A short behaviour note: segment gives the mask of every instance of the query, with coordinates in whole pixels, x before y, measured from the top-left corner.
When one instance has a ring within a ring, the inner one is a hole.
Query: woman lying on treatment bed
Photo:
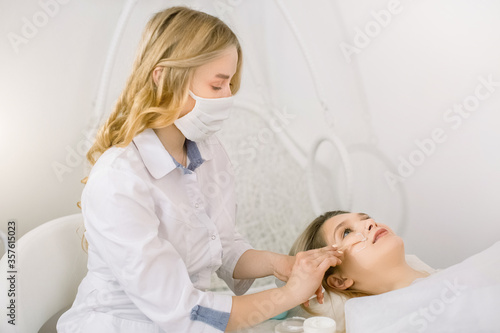
[[[500,303],[500,241],[486,250],[465,260],[461,263],[433,274],[415,269],[406,262],[403,240],[386,225],[378,223],[366,214],[341,211],[330,211],[316,218],[297,239],[292,247],[290,254],[335,244],[343,251],[342,263],[327,270],[322,283],[325,290],[325,304],[310,304],[315,314],[326,315],[329,308],[337,307],[343,315],[343,302],[338,307],[339,299],[349,299],[345,304],[345,322],[348,333],[365,332],[500,332],[496,319]],[[338,321],[338,313],[333,315]]]

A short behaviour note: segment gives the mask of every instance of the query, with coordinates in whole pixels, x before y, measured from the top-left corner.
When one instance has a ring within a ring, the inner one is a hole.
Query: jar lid
[[[275,333],[302,333],[304,332],[303,327],[304,322],[306,319],[302,317],[292,317],[284,320],[279,324],[275,326]]]
[[[336,322],[332,318],[326,317],[321,317],[312,317],[305,320],[303,326],[304,333],[335,333],[336,329]]]

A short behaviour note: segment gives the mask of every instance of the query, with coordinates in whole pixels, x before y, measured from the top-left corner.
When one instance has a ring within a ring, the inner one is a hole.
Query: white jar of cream
[[[304,333],[336,333],[336,322],[332,318],[324,317],[312,317],[305,320],[303,326]]]

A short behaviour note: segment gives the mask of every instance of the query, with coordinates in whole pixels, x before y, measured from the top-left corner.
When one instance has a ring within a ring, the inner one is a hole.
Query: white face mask
[[[174,122],[175,125],[188,140],[195,141],[202,141],[221,129],[223,121],[228,118],[233,104],[233,97],[218,98],[210,99],[202,98],[189,91],[190,96],[196,101],[194,108],[188,113]]]

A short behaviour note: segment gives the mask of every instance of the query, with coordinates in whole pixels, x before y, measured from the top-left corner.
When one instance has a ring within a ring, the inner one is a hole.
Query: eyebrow
[[[345,220],[338,224],[334,230],[334,235],[333,233],[334,241],[336,238],[337,230],[342,227],[344,226],[347,221],[348,220]],[[358,213],[357,215],[360,217],[364,217],[363,221],[364,220],[369,219],[370,217],[368,214],[364,213]]]
[[[215,77],[225,79],[229,79],[230,77],[229,75],[221,74],[223,73],[219,73],[215,75]]]

